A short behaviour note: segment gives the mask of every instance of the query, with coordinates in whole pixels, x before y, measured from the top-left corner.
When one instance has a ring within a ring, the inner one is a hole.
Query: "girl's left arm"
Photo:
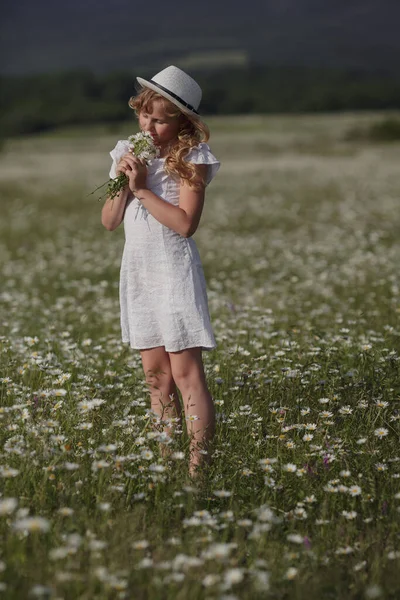
[[[199,186],[199,190],[194,188],[185,182],[181,182],[179,202],[179,206],[175,206],[165,201],[150,190],[145,187],[145,180],[141,175],[141,170],[139,165],[131,171],[127,170],[126,173],[130,180],[130,189],[152,216],[162,224],[168,227],[184,237],[191,237],[195,232],[199,224],[204,204],[205,192],[204,185]],[[208,165],[197,165],[198,175],[198,184],[201,180],[205,181]]]

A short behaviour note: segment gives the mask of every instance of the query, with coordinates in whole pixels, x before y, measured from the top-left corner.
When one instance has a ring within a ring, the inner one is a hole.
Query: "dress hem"
[[[126,340],[122,339],[122,343],[130,345],[131,349],[138,350],[142,350],[154,348],[162,346],[165,347],[166,352],[178,352],[187,349],[200,347],[204,351],[210,351],[214,350],[217,346],[217,344],[204,346],[200,344],[194,344],[172,349],[166,347],[166,345],[162,343],[154,343],[150,345],[144,346],[135,346],[130,343],[130,340]]]

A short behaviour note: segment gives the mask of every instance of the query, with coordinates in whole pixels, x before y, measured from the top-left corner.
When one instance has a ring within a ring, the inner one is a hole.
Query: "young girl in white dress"
[[[129,142],[121,139],[110,154],[113,160],[110,178],[125,172],[130,182],[113,200],[107,199],[102,210],[102,225],[112,231],[124,220],[125,242],[120,275],[120,297],[122,340],[140,351],[143,367],[151,397],[151,408],[166,424],[165,432],[171,435],[174,423],[180,423],[182,413],[177,388],[181,392],[188,431],[191,440],[189,474],[195,475],[202,463],[209,461],[209,445],[215,430],[215,414],[213,401],[207,386],[201,351],[214,349],[216,345],[209,314],[205,279],[199,254],[192,236],[198,228],[205,198],[205,189],[219,169],[220,163],[211,152],[207,142],[209,138],[208,128],[197,115],[202,93],[197,83],[181,69],[171,65],[149,80],[136,78],[142,88],[137,96],[130,99],[129,104],[138,117],[140,129],[150,133],[160,155],[146,164],[129,152]]]

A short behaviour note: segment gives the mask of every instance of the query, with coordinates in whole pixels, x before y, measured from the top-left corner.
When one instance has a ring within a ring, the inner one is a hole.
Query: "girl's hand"
[[[137,189],[142,189],[146,187],[147,171],[146,163],[142,160],[130,153],[126,153],[122,158],[118,164],[117,169],[117,173],[120,172],[124,173],[129,179],[129,188],[134,193]]]

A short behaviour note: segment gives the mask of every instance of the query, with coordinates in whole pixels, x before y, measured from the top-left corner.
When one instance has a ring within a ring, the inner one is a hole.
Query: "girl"
[[[205,188],[219,169],[220,163],[212,154],[208,145],[209,134],[207,126],[200,119],[197,111],[202,95],[201,89],[191,77],[177,67],[169,66],[149,80],[136,78],[142,88],[137,96],[130,99],[129,104],[136,112],[141,130],[149,132],[159,150],[159,157],[150,161],[148,166],[128,151],[128,140],[119,141],[111,154],[113,161],[110,178],[125,172],[130,182],[113,200],[107,199],[102,210],[102,224],[109,230],[113,230],[124,220],[125,242],[120,275],[120,296],[122,340],[140,351],[146,381],[150,390],[152,410],[170,425],[165,432],[172,433],[172,423],[180,423],[181,407],[177,392],[178,387],[183,400],[190,442],[190,462],[189,473],[193,476],[200,465],[209,458],[210,442],[214,434],[215,424],[214,404],[207,386],[202,359],[202,350],[213,350],[216,345],[209,314],[205,279],[199,253],[192,237],[199,224],[204,202]]]

